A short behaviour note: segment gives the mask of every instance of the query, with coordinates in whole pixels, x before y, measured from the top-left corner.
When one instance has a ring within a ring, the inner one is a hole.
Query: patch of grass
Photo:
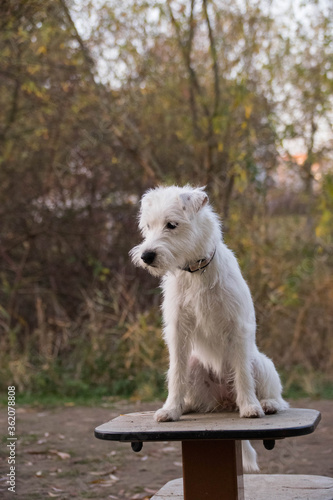
[[[61,389],[52,384],[41,387],[34,391],[17,391],[16,400],[16,405],[27,405],[39,407],[78,406],[95,406],[112,407],[117,402],[122,399],[146,401],[164,400],[167,395],[165,376],[162,368],[160,372],[154,368],[148,368],[139,372],[136,376],[131,373],[126,377],[115,379],[108,385],[90,385],[86,382],[77,380],[73,381],[68,374],[63,375]],[[281,371],[281,377],[284,390],[284,396],[288,399],[298,399],[308,397],[318,399],[333,399],[333,379],[326,374],[319,371],[308,369],[301,365],[297,365],[291,369]],[[0,393],[0,405],[7,407],[7,393]]]
[[[57,476],[59,478],[77,477],[81,475],[82,473],[80,469],[74,467],[70,467],[63,470],[63,471],[58,473]]]
[[[333,399],[333,380],[327,377],[327,375],[321,372],[306,369],[302,366],[296,366],[287,372],[286,370],[281,373],[281,377],[284,389],[284,397],[288,399],[299,399],[303,398],[322,399]]]
[[[48,393],[33,394],[29,392],[18,394],[16,400],[17,405],[26,405],[38,407],[76,406],[86,406],[103,405],[112,406],[114,400],[117,400],[121,398],[106,397],[99,395],[97,390],[96,394],[92,390],[90,395],[86,394],[78,393],[70,397],[68,396],[64,396],[58,393],[54,393],[46,394]],[[7,399],[6,394],[0,394],[0,405],[7,406]]]
[[[29,435],[24,435],[20,437],[20,444],[25,445],[29,445],[37,442],[39,438],[36,434],[27,434]]]
[[[3,435],[1,438],[1,442],[2,444],[6,444],[8,443],[7,439],[8,441],[8,437],[7,435]]]
[[[61,382],[61,387],[52,383],[43,385],[35,384],[35,390],[17,390],[16,397],[16,405],[27,405],[39,407],[74,406],[103,406],[112,407],[115,402],[121,399],[128,399],[146,401],[160,400],[166,398],[166,389],[165,374],[153,369],[141,370],[136,376],[130,374],[126,377],[115,379],[110,383],[110,386],[93,384],[89,385],[86,381],[72,380],[68,374],[63,374]],[[7,406],[7,395],[5,391],[0,394],[0,405]]]

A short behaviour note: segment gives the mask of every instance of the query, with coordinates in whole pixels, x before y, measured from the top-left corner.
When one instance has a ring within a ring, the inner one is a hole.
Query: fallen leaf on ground
[[[89,472],[89,474],[97,476],[101,476],[110,474],[110,475],[114,473],[116,471],[116,467],[113,467],[112,470],[102,471],[93,471]]]
[[[109,479],[105,478],[101,478],[91,481],[90,484],[97,484],[101,486],[111,486],[118,481],[119,481],[119,478],[112,474],[110,474]]]
[[[61,452],[57,450],[49,450],[49,453],[51,453],[56,455],[63,460],[71,458],[70,454],[63,452]]]

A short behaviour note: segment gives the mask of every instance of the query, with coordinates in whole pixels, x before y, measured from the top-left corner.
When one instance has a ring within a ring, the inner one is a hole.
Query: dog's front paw
[[[168,409],[166,408],[162,408],[158,410],[157,410],[154,415],[154,419],[158,422],[163,422],[176,421],[180,419],[181,413],[182,415],[181,409],[175,408]]]
[[[265,415],[263,410],[260,405],[253,404],[249,404],[239,409],[241,410],[240,411],[240,417],[245,418],[259,418],[264,416]]]

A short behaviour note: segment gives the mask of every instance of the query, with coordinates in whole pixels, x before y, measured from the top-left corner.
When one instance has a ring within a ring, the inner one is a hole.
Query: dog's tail
[[[257,454],[255,450],[252,446],[249,441],[245,440],[243,441],[242,442],[242,451],[243,463],[244,471],[247,472],[258,472],[259,468],[257,462]]]

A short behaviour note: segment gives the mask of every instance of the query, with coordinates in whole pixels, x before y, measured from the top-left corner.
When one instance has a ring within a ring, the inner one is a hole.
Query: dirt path
[[[16,433],[18,437],[16,449],[17,466],[16,473],[16,495],[7,491],[8,455],[6,444],[7,413],[5,408],[0,408],[0,425],[2,437],[0,452],[0,498],[6,499],[18,497],[26,500],[56,498],[63,500],[72,498],[85,499],[143,500],[149,499],[166,481],[182,476],[180,443],[146,443],[140,453],[134,453],[128,444],[106,442],[95,439],[93,433],[95,427],[122,413],[145,410],[153,410],[159,407],[158,403],[133,404],[119,402],[111,408],[69,407],[59,407],[55,409],[41,409],[22,407],[18,409]],[[273,451],[266,451],[260,441],[255,443],[262,473],[293,473],[325,475],[333,477],[333,401],[315,401],[304,400],[291,403],[295,407],[314,408],[322,412],[322,420],[314,434],[307,436],[278,441]]]

